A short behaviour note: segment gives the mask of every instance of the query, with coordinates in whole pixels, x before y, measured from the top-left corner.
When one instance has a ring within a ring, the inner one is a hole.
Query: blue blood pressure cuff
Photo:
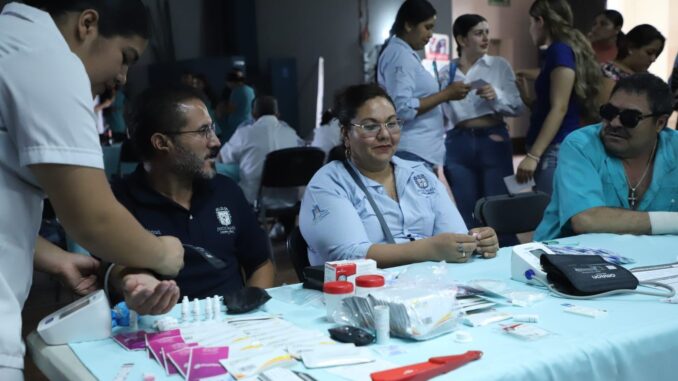
[[[630,271],[618,265],[607,262],[600,255],[540,255],[540,262],[543,269],[547,274],[547,279],[556,290],[566,294],[579,296],[594,295],[613,290],[634,290],[638,287],[639,281]]]

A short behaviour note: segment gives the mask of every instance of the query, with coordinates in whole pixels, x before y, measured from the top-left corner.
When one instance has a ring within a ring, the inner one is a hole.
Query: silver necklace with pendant
[[[657,144],[656,141],[652,151],[643,173],[639,181],[634,185],[636,186],[631,186],[628,176],[626,176],[627,184],[629,188],[629,194],[627,199],[629,204],[630,208],[634,210],[637,208],[637,204],[638,198],[636,195],[636,191],[638,187],[642,184],[646,176],[651,165]]]

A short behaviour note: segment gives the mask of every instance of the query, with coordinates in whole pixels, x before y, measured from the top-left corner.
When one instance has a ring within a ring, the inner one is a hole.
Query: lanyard
[[[359,187],[363,191],[372,207],[381,226],[382,231],[386,239],[387,243],[394,244],[395,242],[391,232],[388,227],[380,210],[376,204],[374,200],[364,184],[358,175],[355,171],[350,165],[347,161],[342,161],[343,165]]]

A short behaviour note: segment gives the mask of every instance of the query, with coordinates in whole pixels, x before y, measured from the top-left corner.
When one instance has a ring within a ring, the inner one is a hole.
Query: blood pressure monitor
[[[111,336],[111,315],[109,303],[103,290],[99,290],[72,303],[43,318],[40,322],[37,328],[37,332],[48,345],[58,345],[77,342],[97,340],[107,338]]]

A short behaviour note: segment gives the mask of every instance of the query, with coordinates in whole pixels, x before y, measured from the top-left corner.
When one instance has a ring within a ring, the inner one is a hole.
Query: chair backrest
[[[307,185],[310,180],[317,170],[324,164],[325,154],[321,149],[314,147],[293,147],[270,152],[266,157],[264,164],[261,180],[261,187],[298,187]]]
[[[123,177],[135,171],[140,161],[140,158],[135,149],[133,145],[129,139],[125,139],[121,144],[120,160],[118,173],[116,174],[120,177]]]
[[[307,244],[300,231],[299,227],[295,227],[287,239],[286,246],[287,253],[292,262],[295,271],[300,282],[304,282],[305,278],[303,272],[304,268],[311,265],[310,264],[307,251]]]
[[[550,196],[544,192],[536,191],[538,192],[521,193],[514,195],[505,195],[491,196],[479,199],[475,206],[475,219],[483,225],[491,227],[499,234],[513,234],[526,232],[535,230],[542,218],[544,211],[550,200]]]
[[[230,178],[235,182],[239,182],[240,178],[239,173],[239,165],[235,163],[216,163],[215,166],[217,173],[221,174]]]
[[[342,161],[346,159],[346,148],[342,145],[337,145],[330,150],[328,154],[327,163],[329,163],[335,160],[337,160]]]
[[[116,143],[109,146],[104,146],[102,147],[104,162],[104,167],[106,175],[109,180],[119,173],[119,169],[122,145],[120,143]]]

